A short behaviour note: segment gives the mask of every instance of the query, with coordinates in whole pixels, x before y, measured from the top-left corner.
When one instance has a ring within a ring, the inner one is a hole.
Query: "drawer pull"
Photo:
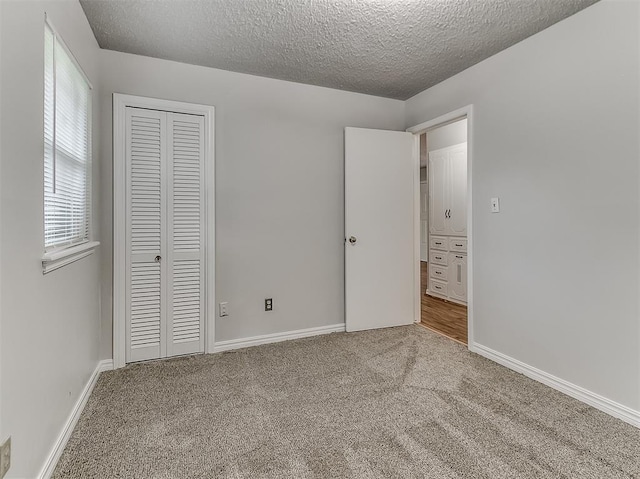
[[[461,247],[464,245],[460,244],[457,244],[456,242],[455,246],[457,247]]]
[[[443,273],[440,271],[435,271],[436,274],[440,275]]]
[[[456,255],[456,258],[461,259],[463,259],[463,257],[458,255]]]
[[[439,242],[435,242],[436,245],[440,245],[443,243]]]

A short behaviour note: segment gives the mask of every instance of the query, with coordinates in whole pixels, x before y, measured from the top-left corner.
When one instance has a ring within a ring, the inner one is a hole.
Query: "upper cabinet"
[[[429,230],[431,234],[455,236],[466,236],[467,232],[467,143],[462,143],[455,146],[429,152]]]

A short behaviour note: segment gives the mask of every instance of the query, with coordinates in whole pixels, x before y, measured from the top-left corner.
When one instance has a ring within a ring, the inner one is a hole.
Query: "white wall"
[[[474,295],[475,341],[629,407],[640,411],[639,226],[639,84],[639,3],[605,0],[408,100],[406,126],[415,125],[471,103],[474,107],[473,193]],[[494,195],[501,198],[501,214],[490,214],[489,201]]]
[[[467,141],[467,119],[463,119],[426,132],[426,138],[427,152],[429,152],[463,143]]]
[[[0,397],[1,438],[12,435],[12,465],[7,477],[31,478],[36,476],[80,393],[97,364],[99,355],[99,253],[43,276],[41,266],[41,257],[44,251],[43,230],[43,111],[44,11],[48,12],[54,25],[78,59],[96,88],[98,88],[98,47],[81,7],[77,2],[3,1],[0,46],[2,70],[0,76],[2,142],[0,147],[2,176],[0,180],[2,228],[0,241],[2,298],[0,306],[2,335],[0,339],[2,387]],[[97,95],[94,95],[94,125],[98,117]],[[94,147],[94,162],[99,164],[98,149]],[[95,127],[94,146],[98,143]]]
[[[111,95],[115,92],[212,105],[216,107],[216,300],[229,302],[230,316],[217,319],[216,341],[315,327],[344,322],[344,297],[343,130],[345,126],[402,129],[404,125],[404,102],[257,77],[110,51],[102,51],[100,57],[102,65],[102,155],[105,160],[101,173],[104,239],[111,238],[112,198]],[[112,350],[111,277],[112,245],[105,241],[103,263],[103,321],[102,356],[110,359]],[[267,296],[274,298],[274,312],[264,312],[264,300]]]

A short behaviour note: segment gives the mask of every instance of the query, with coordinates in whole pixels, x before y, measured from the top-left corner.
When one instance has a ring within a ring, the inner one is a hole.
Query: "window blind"
[[[59,37],[49,25],[45,23],[44,126],[44,239],[46,249],[63,246],[75,245],[89,240],[91,208],[91,87],[69,51]]]

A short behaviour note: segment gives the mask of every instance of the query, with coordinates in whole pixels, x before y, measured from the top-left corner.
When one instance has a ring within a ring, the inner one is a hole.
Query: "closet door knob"
[[[161,256],[159,255],[157,255],[154,260],[157,264],[158,263],[161,261]]]
[[[349,239],[349,243],[353,245],[356,244],[357,240],[356,237],[352,236],[350,236]]]

